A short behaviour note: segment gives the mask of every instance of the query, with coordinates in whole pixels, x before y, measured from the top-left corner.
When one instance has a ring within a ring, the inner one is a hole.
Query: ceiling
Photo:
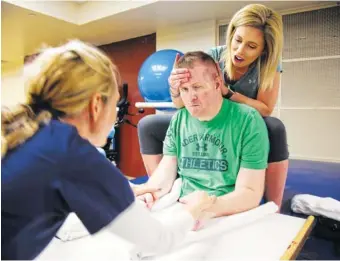
[[[2,34],[1,41],[2,45],[1,60],[5,63],[22,63],[24,55],[35,53],[44,43],[50,45],[57,45],[68,39],[77,38],[99,45],[115,42],[153,33],[166,27],[213,19],[218,20],[227,20],[241,7],[253,1],[143,1],[88,1],[79,0],[75,1],[38,1],[34,2],[20,1],[1,1],[1,10]],[[329,1],[272,1],[263,3],[282,13],[305,9],[312,9],[316,7],[334,6],[337,2]]]

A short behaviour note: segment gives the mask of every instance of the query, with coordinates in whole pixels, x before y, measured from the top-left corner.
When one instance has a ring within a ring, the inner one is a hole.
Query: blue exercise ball
[[[170,49],[164,49],[166,50],[161,50],[154,53],[147,58],[142,65],[138,75],[138,87],[141,94],[145,101],[146,102],[171,102],[171,97],[169,91],[170,85],[169,87],[168,79],[172,70],[176,55],[178,52],[181,56],[184,54],[176,50]]]

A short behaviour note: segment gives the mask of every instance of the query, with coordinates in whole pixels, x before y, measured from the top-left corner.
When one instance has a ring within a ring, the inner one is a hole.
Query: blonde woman
[[[280,60],[283,43],[283,28],[281,16],[273,10],[263,5],[257,4],[250,4],[238,11],[231,20],[228,27],[226,45],[211,49],[209,53],[219,65],[225,86],[222,91],[224,97],[233,101],[246,104],[258,110],[263,117],[268,129],[270,144],[270,149],[266,174],[266,200],[273,201],[279,206],[281,205],[288,168],[288,151],[285,128],[282,122],[278,119],[270,116],[277,101],[279,91],[281,67]],[[138,126],[140,145],[143,160],[148,174],[151,175],[162,158],[162,143],[171,118],[169,115],[152,115],[144,118],[140,121]],[[172,99],[177,108],[184,107],[179,92],[179,86],[189,81],[190,75],[189,70],[184,68],[178,69],[174,68],[169,80]]]
[[[116,105],[119,98],[118,86],[120,81],[118,69],[107,57],[96,48],[78,41],[72,41],[60,47],[47,49],[38,56],[28,68],[29,74],[26,79],[27,95],[27,102],[12,110],[2,110],[2,169],[1,173],[2,219],[2,259],[34,259],[48,244],[55,235],[70,212],[75,212],[87,229],[92,234],[104,228],[147,251],[167,251],[184,237],[185,233],[192,228],[204,209],[211,206],[215,199],[202,192],[199,202],[190,206],[168,226],[164,226],[150,217],[149,213],[142,205],[135,203],[135,196],[127,180],[118,169],[97,151],[96,146],[102,146],[116,119]],[[135,194],[144,194],[143,189],[138,189]]]

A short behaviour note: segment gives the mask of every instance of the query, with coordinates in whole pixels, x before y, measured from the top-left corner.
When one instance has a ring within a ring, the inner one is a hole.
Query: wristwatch
[[[228,93],[222,97],[225,97],[223,98],[230,99],[234,94],[234,92],[227,86],[224,87],[228,88]]]

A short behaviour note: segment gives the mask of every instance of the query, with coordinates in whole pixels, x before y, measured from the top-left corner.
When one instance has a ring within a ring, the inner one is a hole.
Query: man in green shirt
[[[182,203],[188,204],[199,199],[199,191],[205,191],[217,197],[216,203],[208,210],[216,216],[228,215],[248,210],[259,205],[264,192],[265,172],[269,150],[269,143],[267,129],[261,116],[256,110],[243,104],[233,102],[222,97],[221,90],[223,82],[216,64],[212,58],[203,52],[188,52],[177,61],[177,68],[188,68],[191,75],[190,81],[180,86],[180,94],[185,106],[176,113],[172,119],[164,142],[163,157],[159,165],[146,184],[149,187],[160,189],[158,198],[169,192],[178,174],[182,180],[181,199]]]

